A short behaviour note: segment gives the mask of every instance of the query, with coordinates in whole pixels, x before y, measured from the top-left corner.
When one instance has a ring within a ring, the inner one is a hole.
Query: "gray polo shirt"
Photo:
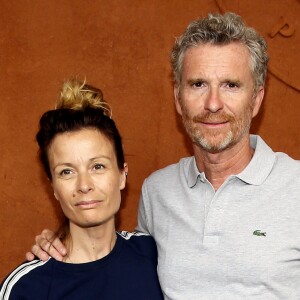
[[[254,155],[248,166],[240,174],[230,176],[216,192],[206,178],[204,173],[200,173],[196,166],[194,157],[184,158],[178,162],[154,173],[145,180],[140,201],[138,230],[149,233],[155,238],[158,249],[158,272],[165,298],[175,300],[214,299],[260,299],[264,300],[279,299],[300,299],[300,162],[292,159],[284,153],[274,153],[259,136],[251,136],[251,147],[255,149]]]

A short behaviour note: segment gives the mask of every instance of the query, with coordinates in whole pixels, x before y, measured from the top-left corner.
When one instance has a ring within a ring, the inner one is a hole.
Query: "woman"
[[[40,149],[40,158],[46,173],[53,187],[54,195],[60,204],[67,222],[57,233],[67,249],[67,255],[62,263],[51,258],[45,262],[36,259],[22,264],[11,273],[1,285],[0,299],[111,299],[163,299],[156,272],[157,257],[155,241],[149,236],[132,233],[115,231],[115,216],[120,207],[121,191],[126,185],[127,165],[124,160],[121,138],[114,122],[110,117],[110,109],[103,100],[101,91],[76,80],[72,80],[64,84],[57,108],[44,113],[40,121],[40,128],[36,136]]]

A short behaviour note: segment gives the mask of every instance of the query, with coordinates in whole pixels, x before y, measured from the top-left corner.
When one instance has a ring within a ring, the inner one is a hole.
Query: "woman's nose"
[[[81,174],[78,179],[78,191],[82,193],[87,193],[92,190],[94,190],[94,184],[92,178],[90,174],[86,173],[87,174]]]

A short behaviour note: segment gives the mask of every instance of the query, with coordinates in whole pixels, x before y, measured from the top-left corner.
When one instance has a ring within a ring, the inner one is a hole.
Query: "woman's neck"
[[[82,228],[77,225],[70,222],[70,241],[66,243],[69,244],[67,256],[65,262],[70,263],[84,263],[94,261],[102,258],[110,253],[115,245],[116,241],[116,235],[114,221],[113,219],[112,221],[102,225],[89,228]]]

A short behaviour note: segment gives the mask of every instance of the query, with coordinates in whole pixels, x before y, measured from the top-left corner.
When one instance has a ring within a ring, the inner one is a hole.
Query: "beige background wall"
[[[151,172],[190,154],[188,142],[184,137],[173,107],[171,73],[169,63],[169,55],[175,36],[179,35],[190,21],[211,12],[230,10],[240,14],[249,24],[257,28],[266,38],[269,44],[271,58],[267,92],[262,111],[254,122],[252,131],[261,135],[276,151],[283,151],[300,160],[300,124],[299,120],[300,100],[300,20],[300,1],[294,0],[251,1],[179,0],[85,0],[37,1],[21,0],[1,1],[0,22],[0,174],[0,280],[15,266],[23,260],[25,253],[33,243],[34,236],[44,228],[56,228],[59,218],[57,203],[53,199],[51,189],[38,163],[35,135],[39,118],[44,111],[52,108],[57,98],[62,81],[73,75],[87,79],[89,83],[101,87],[106,98],[113,108],[113,116],[119,127],[123,137],[127,161],[130,167],[127,192],[124,198],[119,220],[119,228],[132,230],[136,223],[137,206],[142,180]]]

